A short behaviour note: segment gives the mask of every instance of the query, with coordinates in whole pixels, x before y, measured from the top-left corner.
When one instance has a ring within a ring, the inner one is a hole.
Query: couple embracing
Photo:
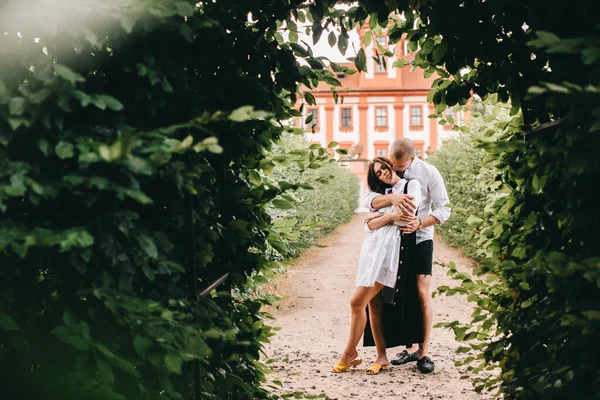
[[[362,363],[356,348],[364,334],[364,346],[376,346],[377,360],[365,371],[371,376],[389,368],[390,361],[385,349],[398,346],[407,346],[404,351],[391,360],[392,364],[399,365],[415,361],[421,373],[432,373],[435,366],[429,355],[429,347],[432,319],[429,289],[432,271],[434,226],[442,223],[450,217],[449,201],[443,180],[437,169],[416,157],[413,142],[405,137],[395,141],[390,150],[390,160],[379,156],[369,164],[368,177],[369,190],[366,195],[366,203],[370,209],[378,212],[369,214],[364,225],[368,233],[361,250],[356,283],[357,288],[350,301],[351,313],[351,325],[348,343],[339,362],[332,368],[331,372],[343,372]],[[418,343],[418,350],[413,349]]]

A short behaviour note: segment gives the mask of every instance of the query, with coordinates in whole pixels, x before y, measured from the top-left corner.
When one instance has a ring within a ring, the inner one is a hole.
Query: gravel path
[[[396,366],[375,376],[366,376],[365,370],[375,358],[375,349],[358,347],[359,355],[364,361],[358,368],[346,373],[336,374],[328,372],[338,359],[347,339],[350,319],[349,300],[354,290],[355,277],[361,245],[366,233],[362,229],[363,214],[357,214],[349,223],[339,228],[320,243],[326,247],[316,247],[304,253],[277,284],[277,291],[286,296],[272,325],[282,328],[266,347],[266,359],[271,359],[269,381],[277,380],[283,383],[280,393],[301,391],[311,395],[325,394],[330,399],[479,399],[470,382],[460,379],[461,373],[454,363],[457,357],[455,351],[459,344],[451,331],[434,327],[430,349],[431,357],[436,364],[435,372],[428,375],[421,374],[414,363],[402,366]],[[468,321],[472,310],[466,299],[458,295],[450,297],[444,295],[433,298],[434,323],[455,320]],[[443,263],[454,261],[461,270],[470,267],[471,262],[454,249],[436,239],[433,260]],[[431,289],[444,285],[456,286],[456,281],[447,276],[444,268],[435,264]],[[387,350],[389,358],[401,351],[400,347]]]

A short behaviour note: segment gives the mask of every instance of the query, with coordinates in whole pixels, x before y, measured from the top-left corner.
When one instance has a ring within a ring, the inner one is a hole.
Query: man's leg
[[[433,372],[435,366],[429,355],[429,348],[432,325],[432,312],[430,291],[430,287],[433,259],[433,240],[428,240],[421,243],[417,244],[416,260],[417,284],[417,289],[422,312],[423,330],[423,342],[419,343],[419,348],[417,366],[422,373],[429,373]]]
[[[423,342],[418,344],[418,353],[415,344],[392,359],[392,364],[397,365],[401,365],[409,362],[416,361],[428,356],[430,337],[432,325],[432,318],[431,297],[429,293],[429,289],[432,275],[420,274],[417,277],[417,287],[419,299],[422,311],[423,325]],[[434,367],[428,367],[423,369],[419,367],[424,373],[432,372],[427,369]]]
[[[424,335],[423,338],[423,342],[419,343],[419,359],[429,355],[429,345],[432,326],[432,317],[431,298],[429,290],[431,279],[431,275],[425,275],[419,274],[417,277],[417,282],[418,292],[422,310]]]

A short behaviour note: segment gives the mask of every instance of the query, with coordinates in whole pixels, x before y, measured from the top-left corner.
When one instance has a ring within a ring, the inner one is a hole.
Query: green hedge
[[[427,162],[437,167],[444,180],[448,195],[451,202],[452,214],[448,221],[436,228],[443,236],[444,240],[450,245],[460,248],[471,257],[478,258],[482,257],[482,247],[478,245],[474,239],[476,234],[471,223],[474,219],[485,219],[485,206],[493,199],[493,194],[489,188],[489,177],[485,176],[485,170],[487,154],[484,150],[475,146],[473,137],[467,133],[461,133],[458,137],[447,139],[433,157],[428,158]]]
[[[177,0],[83,2],[79,3],[23,2],[26,11],[9,7],[0,14],[0,300],[0,369],[3,375],[3,395],[10,399],[252,399],[272,397],[260,386],[265,377],[258,361],[260,349],[271,332],[260,311],[263,301],[248,295],[248,279],[272,267],[268,251],[277,242],[266,204],[285,205],[285,193],[299,188],[295,182],[263,182],[259,174],[274,168],[267,152],[286,128],[276,123],[300,114],[294,108],[298,85],[315,86],[321,79],[334,79],[331,71],[300,66],[295,56],[323,65],[299,45],[286,43],[278,32],[279,22],[295,14],[302,1],[243,2],[225,1],[201,3]],[[231,273],[226,283],[210,296],[199,298],[199,291],[226,273]],[[327,159],[325,149],[314,149],[310,168],[319,168]],[[262,16],[252,23],[248,15]]]
[[[292,257],[311,245],[319,238],[324,236],[337,227],[349,221],[358,205],[359,193],[359,185],[358,178],[346,168],[336,163],[330,162],[318,169],[304,168],[309,165],[284,165],[274,168],[273,179],[278,180],[300,179],[304,181],[316,183],[298,189],[291,197],[294,205],[292,209],[283,210],[274,206],[269,208],[269,213],[274,220],[275,226],[295,233],[288,242],[287,246],[278,254],[277,259]],[[319,146],[312,145],[300,137],[286,135],[273,150],[274,156],[290,152],[307,151],[319,152]]]
[[[466,110],[473,113],[466,126],[452,128],[458,133],[443,142],[439,150],[426,160],[438,168],[444,180],[451,203],[452,213],[451,218],[437,229],[448,243],[463,250],[469,256],[479,260],[492,255],[484,244],[486,239],[481,233],[484,228],[492,225],[493,217],[489,212],[490,205],[498,198],[504,195],[495,191],[500,185],[494,182],[498,171],[495,167],[495,159],[484,149],[485,143],[494,140],[495,131],[488,128],[491,122],[500,124],[507,123],[510,119],[507,104],[498,103],[495,96],[490,96],[490,99],[484,102],[477,101],[472,109]]]

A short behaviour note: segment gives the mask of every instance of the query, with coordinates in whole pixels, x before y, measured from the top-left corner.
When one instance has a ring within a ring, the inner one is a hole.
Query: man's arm
[[[429,186],[429,188],[431,199],[435,208],[433,212],[430,215],[423,219],[423,223],[427,222],[428,226],[444,223],[450,216],[451,210],[448,206],[450,203],[443,179],[437,168]]]
[[[435,209],[432,213],[424,217],[420,220],[416,217],[401,230],[408,235],[416,230],[425,228],[430,226],[442,224],[444,222],[450,217],[450,208],[448,207],[449,201],[445,186],[442,177],[436,169],[428,188],[432,202],[433,202]]]
[[[372,199],[371,204],[371,209],[380,209],[388,206],[393,205],[399,210],[405,210],[410,213],[415,213],[416,207],[412,200],[413,200],[414,196],[410,195],[400,194],[387,194],[385,195],[380,195]]]

